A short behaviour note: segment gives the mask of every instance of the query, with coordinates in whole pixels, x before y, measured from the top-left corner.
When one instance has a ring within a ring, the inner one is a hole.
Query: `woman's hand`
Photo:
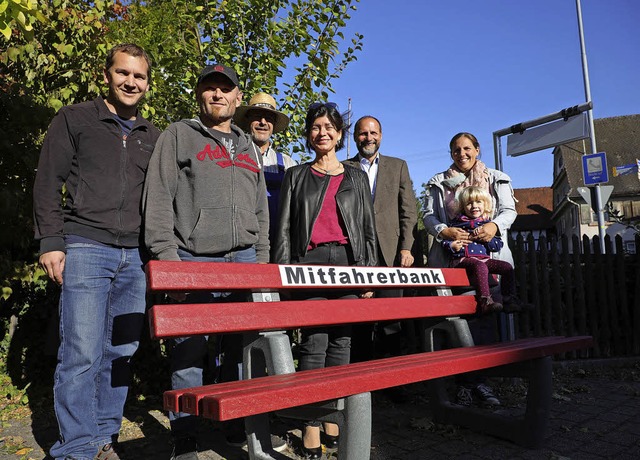
[[[466,243],[471,242],[470,236],[468,232],[462,229],[455,227],[449,227],[442,230],[439,235],[443,240],[460,241]]]
[[[496,224],[492,222],[489,222],[475,229],[473,233],[471,238],[475,241],[479,241],[485,243],[490,242],[495,236],[498,230],[498,228]]]

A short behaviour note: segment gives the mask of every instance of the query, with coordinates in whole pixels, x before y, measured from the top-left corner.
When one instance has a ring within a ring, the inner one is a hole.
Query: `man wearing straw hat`
[[[260,92],[256,94],[250,99],[249,104],[238,107],[234,116],[235,123],[244,131],[251,134],[253,141],[259,148],[262,154],[264,175],[267,188],[267,194],[271,224],[269,234],[271,242],[275,231],[275,222],[277,222],[279,193],[285,170],[297,164],[290,156],[276,152],[271,141],[271,136],[283,131],[288,127],[289,117],[276,109],[276,100],[268,94]]]

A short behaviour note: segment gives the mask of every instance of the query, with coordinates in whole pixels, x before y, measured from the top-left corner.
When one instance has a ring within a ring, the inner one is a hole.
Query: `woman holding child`
[[[435,239],[428,253],[428,265],[432,267],[450,267],[452,260],[451,252],[441,243],[446,240],[454,242],[456,247],[474,242],[489,243],[495,236],[505,238],[508,230],[517,216],[513,191],[510,178],[501,171],[489,168],[480,160],[480,144],[472,133],[462,132],[455,135],[450,142],[450,151],[453,162],[446,171],[437,174],[427,182],[427,192],[424,210],[424,223],[427,230]],[[459,193],[468,186],[475,186],[487,191],[491,197],[493,214],[488,222],[470,232],[459,226],[451,225],[460,212],[458,197]],[[500,403],[489,387],[480,380],[465,379],[458,388],[457,403],[465,405],[471,404],[474,396],[486,405],[499,405]],[[495,342],[495,320],[492,324],[480,318],[469,324],[476,344]],[[491,253],[491,258],[506,261],[513,266],[513,258],[507,243],[498,250]]]
[[[492,197],[494,213],[492,221],[482,226],[472,238],[487,243],[495,236],[506,237],[507,231],[517,216],[512,186],[510,177],[501,171],[489,168],[479,159],[480,151],[479,142],[473,134],[463,132],[455,135],[450,142],[450,151],[453,163],[447,170],[434,176],[427,184],[427,192],[424,222],[429,233],[435,237],[437,242],[448,240],[454,241],[459,240],[468,242],[472,239],[468,232],[448,225],[459,214],[456,200],[458,192],[469,186],[476,186],[488,191]],[[433,244],[428,256],[428,266],[439,267],[449,267],[450,258],[441,244]],[[513,265],[513,258],[508,245],[504,245],[501,250],[494,253],[493,258],[506,261]]]

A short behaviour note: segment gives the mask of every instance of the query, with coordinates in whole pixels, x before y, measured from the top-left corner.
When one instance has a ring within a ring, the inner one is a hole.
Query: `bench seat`
[[[592,337],[551,337],[522,339],[510,342],[421,353],[289,374],[261,377],[244,381],[224,383],[188,389],[167,391],[164,395],[164,406],[166,410],[186,412],[221,421],[325,401],[350,395],[428,380],[545,357],[579,348],[591,347]]]

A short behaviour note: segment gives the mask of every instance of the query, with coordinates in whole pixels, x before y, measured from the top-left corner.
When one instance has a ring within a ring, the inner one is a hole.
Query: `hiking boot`
[[[508,295],[503,297],[503,311],[507,313],[514,313],[526,311],[533,311],[535,308],[533,304],[527,303],[523,301],[516,295]]]
[[[477,301],[477,313],[481,315],[502,311],[503,309],[503,305],[499,303],[493,301],[493,299],[489,296],[482,296]]]
[[[120,458],[114,449],[112,444],[108,443],[101,447],[98,452],[94,458],[94,460],[120,460]]]
[[[171,455],[170,460],[198,460],[197,447],[197,443],[195,438],[189,437],[179,437],[174,439],[174,446],[173,451]]]
[[[472,391],[474,396],[479,400],[482,405],[489,406],[498,406],[501,404],[499,400],[495,395],[490,387],[484,384],[479,384],[474,387]]]
[[[455,404],[462,406],[470,406],[473,402],[473,398],[472,393],[470,389],[463,386],[458,386],[456,396]]]

